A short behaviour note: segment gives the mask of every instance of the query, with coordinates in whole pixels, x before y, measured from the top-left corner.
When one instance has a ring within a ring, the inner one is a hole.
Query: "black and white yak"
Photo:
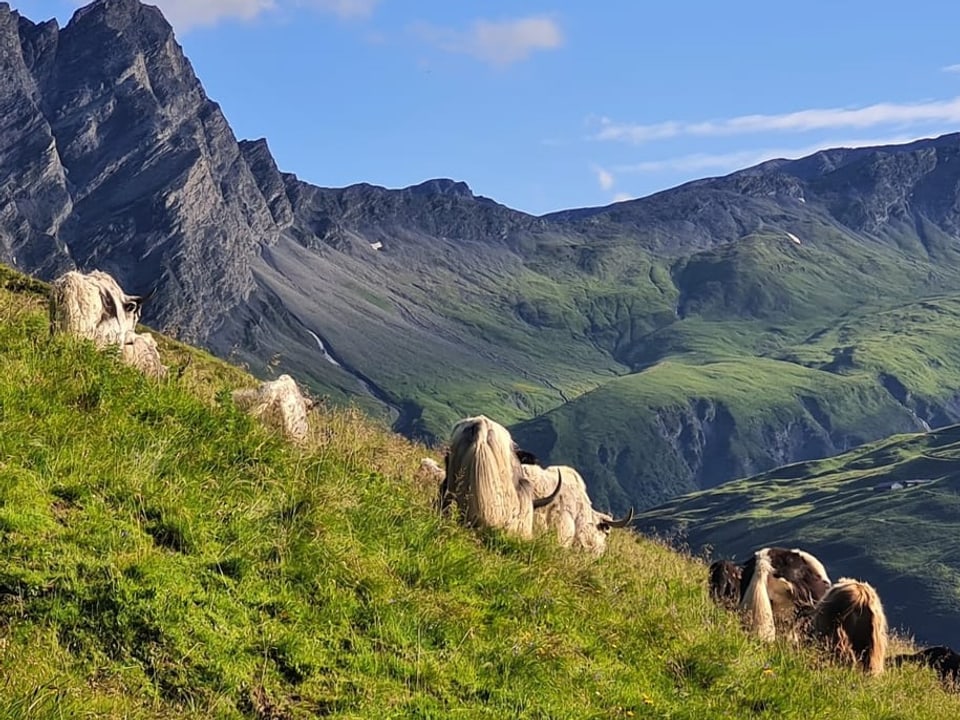
[[[842,662],[859,667],[871,676],[883,673],[888,641],[888,623],[879,597],[875,589],[868,583],[848,578],[840,578],[816,604],[810,618],[810,634],[825,644],[830,651]]]
[[[826,594],[831,584],[823,564],[811,554],[801,550],[776,547],[767,547],[759,550],[743,564],[740,583],[741,591],[739,606],[744,626],[763,640],[772,641],[781,636],[798,641],[799,615],[808,611]]]
[[[445,476],[440,489],[440,509],[445,512],[453,502],[459,507],[464,524],[475,527],[499,528],[523,538],[529,538],[533,536],[534,510],[548,505],[556,499],[562,487],[562,478],[558,476],[556,485],[552,492],[543,497],[538,497],[533,484],[521,473],[521,464],[516,454],[517,449],[507,429],[485,416],[481,415],[463,419],[456,423],[452,432],[446,461]]]

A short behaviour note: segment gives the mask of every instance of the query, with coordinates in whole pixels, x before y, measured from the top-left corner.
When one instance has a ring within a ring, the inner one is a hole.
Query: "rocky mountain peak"
[[[137,0],[95,0],[89,4],[77,10],[69,23],[102,22],[116,29],[122,29],[135,25],[147,23],[172,32],[172,28],[157,7],[145,4]]]
[[[190,340],[203,341],[226,309],[242,301],[254,285],[249,263],[260,247],[275,240],[284,217],[281,197],[265,183],[271,202],[267,200],[218,105],[210,101],[159,9],[133,0],[98,0],[78,11],[61,31],[54,22],[35,24],[6,9],[0,13],[0,105],[8,109],[9,130],[0,140],[0,207],[7,208],[0,229],[0,259],[47,278],[70,267],[106,269],[135,292],[160,284],[159,299],[146,311],[146,321]]]
[[[437,178],[428,180],[422,183],[406,188],[410,193],[416,195],[442,195],[455,197],[472,198],[474,197],[473,193],[467,183],[444,178]]]

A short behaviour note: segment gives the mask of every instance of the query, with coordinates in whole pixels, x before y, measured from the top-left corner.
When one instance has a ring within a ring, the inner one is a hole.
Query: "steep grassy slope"
[[[960,297],[952,295],[899,304],[875,312],[868,308],[844,314],[843,319],[799,338],[760,321],[712,322],[693,317],[659,333],[652,344],[665,357],[640,372],[611,381],[565,405],[513,428],[519,442],[542,456],[583,467],[594,492],[620,511],[630,504],[650,506],[687,492],[711,487],[729,478],[748,476],[793,461],[833,455],[879,437],[955,423],[960,404]]]
[[[904,625],[926,642],[960,645],[960,631],[956,619],[960,613],[960,548],[955,540],[960,509],[960,425],[931,432],[890,438],[826,460],[791,465],[751,478],[672,500],[639,516],[640,527],[680,538],[694,549],[710,544],[717,555],[744,557],[755,548],[770,544],[802,545],[825,561],[832,576],[851,575],[868,578],[878,589],[893,623]],[[913,480],[931,481],[920,486],[888,489],[892,483]]]
[[[322,411],[314,417],[309,447],[297,450],[265,432],[233,407],[224,389],[249,380],[237,371],[190,349],[163,345],[168,357],[194,357],[180,377],[157,385],[83,343],[47,336],[41,296],[28,291],[34,284],[12,279],[24,292],[0,291],[0,672],[0,718],[248,718],[257,720],[317,717],[608,718],[805,718],[843,715],[850,718],[945,718],[960,712],[957,698],[941,692],[931,675],[911,667],[874,681],[780,646],[762,647],[741,634],[733,617],[714,609],[705,596],[704,565],[644,539],[617,533],[607,556],[597,561],[557,549],[547,539],[526,543],[467,531],[440,518],[431,506],[435,489],[418,483],[413,472],[422,451],[348,411]]]

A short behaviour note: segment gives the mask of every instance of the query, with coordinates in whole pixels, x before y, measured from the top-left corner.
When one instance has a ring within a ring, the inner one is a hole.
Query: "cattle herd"
[[[542,466],[534,455],[517,447],[505,427],[480,414],[455,423],[442,469],[433,459],[424,458],[420,468],[439,483],[439,510],[448,515],[455,510],[461,522],[474,528],[494,528],[528,539],[536,533],[555,533],[559,545],[603,555],[610,530],[627,526],[633,518],[633,510],[620,520],[593,508],[582,476],[571,466]],[[888,625],[878,593],[869,583],[844,577],[832,584],[822,563],[809,552],[770,546],[756,551],[743,565],[720,559],[709,567],[709,594],[718,604],[740,614],[744,628],[766,642],[782,638],[795,643],[808,640],[820,643],[841,661],[875,675],[883,672],[888,644]],[[99,270],[86,274],[70,270],[53,282],[50,297],[51,332],[63,332],[90,339],[100,348],[118,347],[121,360],[158,379],[168,375],[151,334],[136,332],[142,306],[150,296],[127,295],[110,275]],[[290,376],[283,375],[256,388],[235,390],[234,403],[297,442],[307,437],[309,403]],[[894,666],[908,661],[933,667],[947,684],[960,684],[960,656],[946,646],[937,646],[892,658]]]
[[[711,564],[708,571],[710,595],[717,604],[740,613],[744,628],[766,642],[783,638],[796,644],[807,640],[820,644],[841,662],[858,667],[868,674],[877,675],[884,671],[888,642],[888,624],[879,595],[869,583],[844,577],[832,584],[823,564],[811,554],[802,550],[777,547],[766,547],[758,550],[740,566],[729,560],[717,560]],[[906,662],[924,664],[936,670],[946,685],[955,688],[960,680],[960,655],[946,646],[935,646],[910,654],[899,655],[891,659],[897,667]]]

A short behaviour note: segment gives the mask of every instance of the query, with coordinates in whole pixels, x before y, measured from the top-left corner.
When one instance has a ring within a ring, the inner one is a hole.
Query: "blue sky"
[[[766,1],[535,0],[155,0],[167,16],[210,97],[220,103],[238,138],[266,137],[281,168],[316,184],[335,187],[363,181],[398,188],[438,176],[467,181],[476,193],[535,214],[646,195],[695,178],[719,175],[774,157],[800,157],[822,147],[893,143],[960,130],[960,2],[819,0],[790,4]],[[56,16],[64,25],[80,2],[72,0],[11,0],[13,7],[34,21]]]

